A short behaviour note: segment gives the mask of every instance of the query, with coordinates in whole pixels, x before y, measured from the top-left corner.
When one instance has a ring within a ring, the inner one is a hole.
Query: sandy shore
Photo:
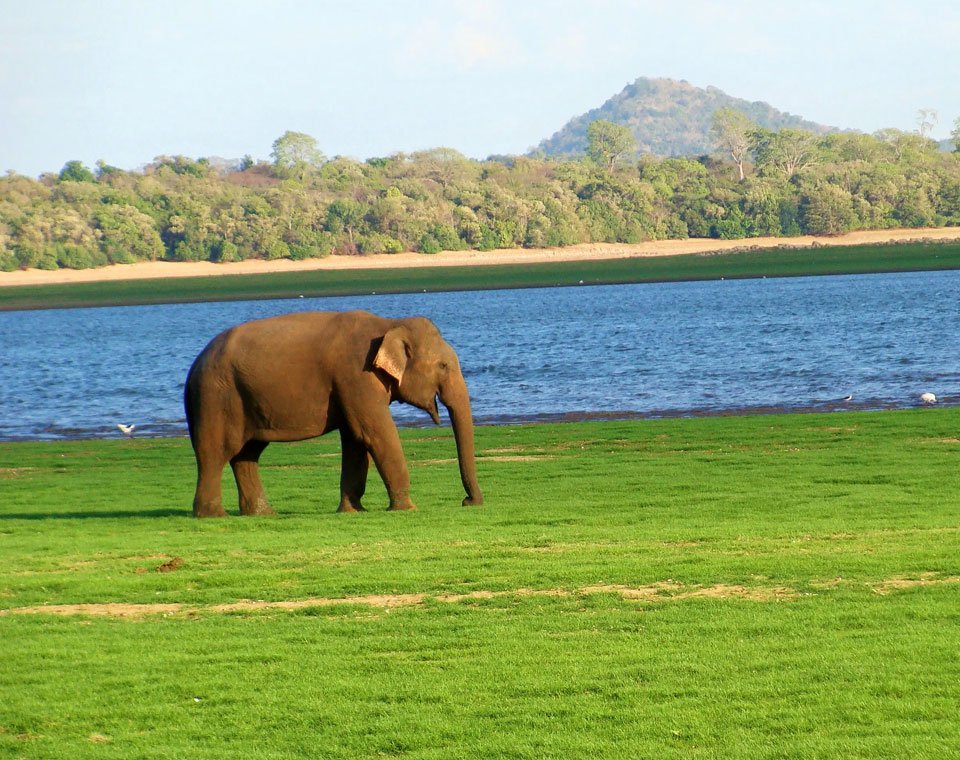
[[[533,249],[509,249],[485,252],[472,251],[444,252],[430,255],[409,253],[356,256],[338,256],[300,261],[281,260],[273,261],[254,260],[235,263],[216,264],[208,262],[146,262],[84,270],[66,270],[48,271],[32,269],[0,273],[0,286],[127,280],[325,270],[406,268],[410,267],[509,264],[662,256],[763,248],[803,248],[818,245],[840,246],[924,240],[932,241],[960,240],[960,227],[946,228],[921,228],[875,231],[861,231],[833,237],[804,236],[793,238],[756,238],[726,241],[709,239],[669,240],[635,244],[585,244],[561,248]]]

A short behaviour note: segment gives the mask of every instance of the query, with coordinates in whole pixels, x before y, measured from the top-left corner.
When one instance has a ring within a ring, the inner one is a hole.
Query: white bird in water
[[[853,395],[851,394],[852,395],[848,395],[841,399],[841,401],[845,402],[849,402],[853,400]]]
[[[935,404],[937,401],[935,394],[931,392],[924,392],[919,397],[921,402],[925,404]]]
[[[128,437],[132,437],[136,426],[135,424],[131,424],[127,425],[120,422],[117,426],[121,433]]]

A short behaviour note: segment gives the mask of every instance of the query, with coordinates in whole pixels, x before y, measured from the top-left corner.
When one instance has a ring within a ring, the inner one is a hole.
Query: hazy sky
[[[287,130],[309,133],[328,156],[347,155],[360,159],[439,146],[452,147],[472,157],[523,152],[562,127],[569,118],[598,106],[639,76],[682,78],[697,86],[713,85],[736,97],[762,101],[817,122],[869,132],[886,127],[914,130],[918,108],[935,108],[940,114],[935,136],[946,137],[960,112],[960,4],[929,0],[489,0],[354,0],[350,2],[296,2],[292,0],[0,0],[0,169],[35,176],[77,158],[92,167],[98,159],[131,170],[162,154],[268,159],[273,141]]]

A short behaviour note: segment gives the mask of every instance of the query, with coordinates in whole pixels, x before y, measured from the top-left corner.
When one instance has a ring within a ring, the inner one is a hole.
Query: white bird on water
[[[117,426],[121,433],[128,437],[132,437],[136,426],[135,424],[128,424],[118,423]]]
[[[921,402],[925,404],[935,404],[937,401],[935,394],[931,392],[924,392],[919,397]]]

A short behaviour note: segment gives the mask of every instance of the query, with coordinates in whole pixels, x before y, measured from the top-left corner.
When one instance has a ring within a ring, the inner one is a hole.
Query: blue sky
[[[30,0],[6,3],[0,21],[0,170],[36,176],[77,158],[92,167],[98,159],[131,170],[162,154],[268,159],[273,141],[287,129],[311,134],[328,156],[347,155],[360,159],[439,146],[452,147],[471,157],[523,152],[562,127],[568,119],[597,106],[639,76],[663,76],[716,87],[742,99],[759,100],[814,121],[869,132],[886,127],[914,130],[918,108],[933,108],[940,114],[935,136],[946,137],[960,114],[960,4],[915,0],[909,3],[884,0],[663,0],[420,0],[355,0],[351,3],[280,0]]]

